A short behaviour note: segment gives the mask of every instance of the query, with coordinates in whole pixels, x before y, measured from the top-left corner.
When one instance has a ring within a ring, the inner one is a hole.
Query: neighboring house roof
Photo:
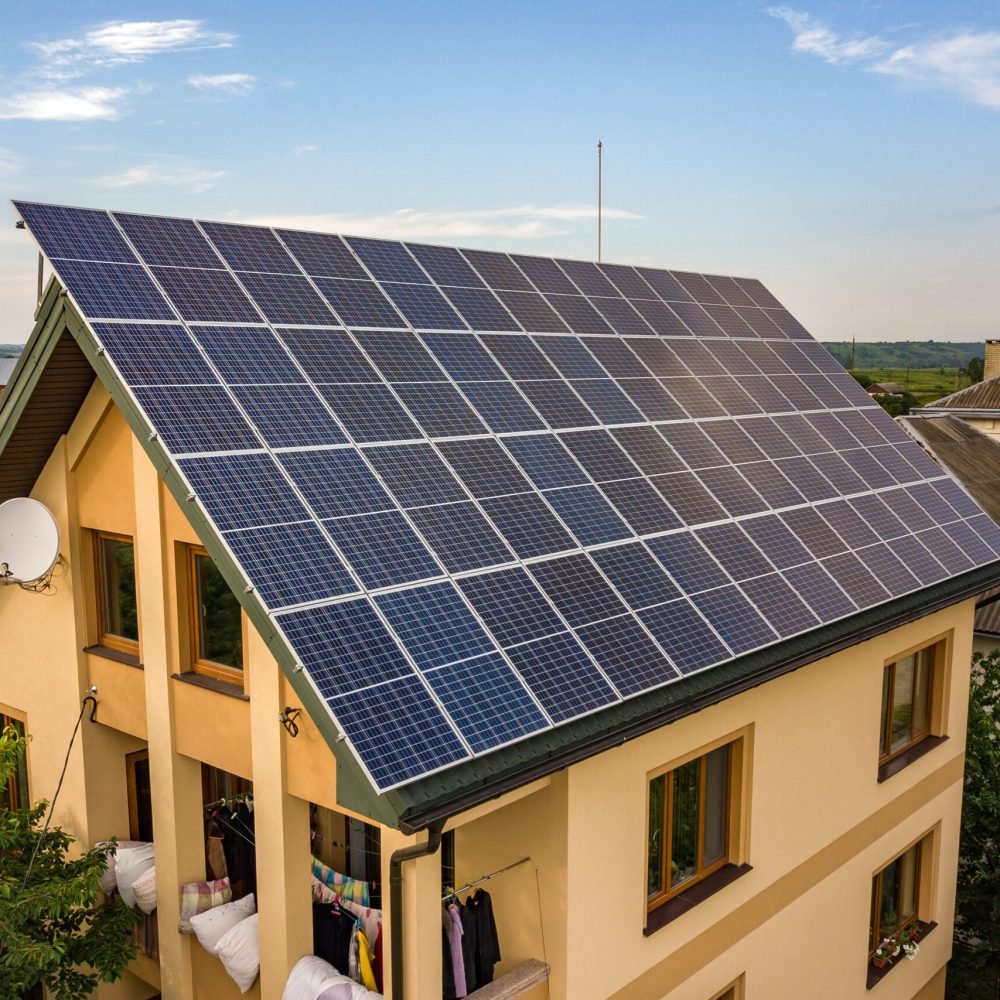
[[[957,415],[967,416],[983,414],[989,417],[995,417],[1000,409],[1000,376],[996,376],[974,384],[928,404],[923,408],[924,412],[949,411],[959,411]]]
[[[899,417],[898,421],[924,448],[977,502],[996,522],[1000,525],[1000,441],[977,430],[957,415],[945,414],[929,416],[920,411],[919,415]]]
[[[904,387],[894,382],[881,382],[874,383],[868,387],[867,392],[872,395],[880,394],[903,395],[906,391]]]
[[[993,519],[1000,525],[1000,441],[975,429],[959,416],[947,414],[929,416],[921,415],[897,418],[899,423],[958,481]],[[1000,635],[1000,587],[994,587],[980,595],[975,616],[975,631]]]
[[[756,280],[731,278],[26,204],[17,208],[69,295],[49,287],[23,370],[0,408],[0,485],[26,492],[96,371],[339,759],[338,797],[366,801],[366,814],[412,827],[473,804],[883,630],[982,590],[1000,574],[1000,531],[912,442]],[[31,411],[49,395],[66,402],[57,420]],[[45,378],[57,364],[71,369],[70,392]],[[18,433],[35,435],[20,451],[11,447]],[[926,527],[908,526],[921,509]]]
[[[0,391],[7,384],[16,366],[18,358],[0,358]]]

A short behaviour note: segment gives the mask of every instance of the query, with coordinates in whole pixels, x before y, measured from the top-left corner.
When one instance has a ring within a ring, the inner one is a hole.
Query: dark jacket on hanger
[[[257,886],[254,820],[253,812],[242,802],[235,807],[235,818],[223,810],[217,814],[216,819],[224,832],[223,846],[228,874],[235,898],[240,898],[252,892],[256,893]]]
[[[341,975],[349,975],[351,941],[357,918],[348,912],[328,903],[313,903],[313,932],[314,954],[333,965]]]
[[[501,958],[497,929],[493,914],[491,897],[485,890],[479,889],[466,900],[466,909],[472,911],[476,935],[475,948],[473,955],[477,988],[481,988],[493,981],[494,966]]]

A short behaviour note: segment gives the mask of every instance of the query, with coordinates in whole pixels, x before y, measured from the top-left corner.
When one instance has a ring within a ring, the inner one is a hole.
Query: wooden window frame
[[[647,917],[655,910],[691,889],[728,865],[736,864],[740,853],[741,829],[744,822],[742,789],[746,780],[747,740],[743,734],[736,734],[719,740],[665,766],[648,773],[646,777],[646,868],[648,872],[650,846],[649,841],[650,786],[655,779],[665,776],[663,825],[664,837],[660,877],[661,889],[654,894],[645,893],[645,906]],[[674,886],[670,886],[669,871],[672,846],[673,775],[681,767],[695,760],[699,761],[699,787],[697,861],[696,873]],[[723,808],[725,824],[723,838],[724,850],[721,858],[707,866],[703,864],[707,768],[707,758],[712,752],[724,747],[727,749],[726,788]]]
[[[190,643],[189,647],[190,667],[194,673],[213,678],[241,689],[245,689],[245,661],[243,668],[234,668],[201,658],[200,630],[201,626],[200,604],[198,594],[198,581],[197,562],[198,558],[212,559],[203,546],[187,545],[185,549],[185,559],[189,626],[188,630]],[[246,643],[244,634],[241,640],[245,658]],[[241,607],[241,633],[243,632],[242,611]]]
[[[895,928],[893,935],[920,922],[920,916],[927,892],[925,887],[926,857],[930,852],[929,837],[924,837],[912,844],[880,868],[872,877],[872,896],[874,903],[871,914],[872,925],[870,931],[868,958],[870,962],[884,937],[880,934],[882,897],[881,886],[882,876],[891,866],[904,857],[911,851],[917,851],[914,868],[916,883],[914,913]]]
[[[745,976],[741,975],[738,979],[730,983],[717,993],[712,996],[710,1000],[743,1000],[744,996]]]
[[[8,779],[7,786],[7,793],[12,809],[25,809],[30,807],[31,803],[28,764],[28,751],[26,742],[25,752],[18,766]],[[8,725],[20,730],[21,735],[27,736],[27,723],[25,717],[5,711],[0,706],[0,731],[4,730]],[[19,772],[23,767],[23,772],[19,777]],[[21,801],[26,795],[27,801]]]
[[[881,698],[884,694],[888,676],[888,696],[881,714],[878,764],[880,768],[902,756],[907,754],[929,737],[942,734],[945,714],[944,703],[951,657],[952,633],[948,632],[931,640],[923,642],[888,659],[883,664]],[[895,690],[895,668],[900,661],[910,656],[918,657],[926,651],[931,652],[927,685],[926,724],[921,731],[914,733],[911,726],[911,738],[903,745],[895,749],[891,746],[893,715],[892,709]]]
[[[134,561],[135,549],[134,537],[107,531],[94,530],[92,534],[93,538],[93,553],[97,598],[96,606],[97,618],[97,641],[100,646],[138,658],[140,647],[139,641],[116,635],[107,630],[108,614],[106,599],[107,591],[103,550],[102,544],[104,540],[129,543],[132,547]],[[136,573],[137,615],[138,617],[138,577]]]

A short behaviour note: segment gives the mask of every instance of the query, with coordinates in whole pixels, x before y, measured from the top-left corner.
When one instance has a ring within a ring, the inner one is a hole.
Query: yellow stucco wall
[[[498,974],[534,957],[553,966],[546,993],[554,1000],[601,1000],[606,997],[705,1000],[744,973],[748,1000],[863,998],[870,876],[911,842],[933,830],[937,880],[926,918],[938,922],[917,960],[893,971],[877,988],[883,998],[932,997],[950,949],[972,603],[966,601],[714,706],[453,819],[459,879],[470,880],[527,855],[532,861],[490,882],[504,956]],[[173,678],[186,668],[185,614],[177,557],[197,537],[101,389],[95,388],[66,438],[54,452],[33,494],[55,511],[63,536],[63,562],[52,597],[0,588],[0,630],[6,650],[0,673],[0,706],[25,714],[31,735],[30,780],[35,796],[51,796],[84,688],[96,683],[100,702],[98,725],[83,725],[55,817],[85,844],[127,831],[124,755],[149,741],[158,847],[163,995],[169,998],[227,998],[238,993],[218,962],[175,930],[177,884],[204,876],[199,770],[202,761],[253,779],[268,861],[259,869],[263,972],[254,994],[270,1000],[294,960],[311,949],[308,889],[308,801],[337,808],[335,760],[312,721],[303,717],[294,741],[277,724],[279,708],[299,703],[263,643],[247,635],[247,702]],[[751,872],[649,937],[643,936],[647,773],[736,731],[745,733],[748,751],[744,847]],[[903,650],[951,630],[955,635],[944,744],[880,785],[876,779],[882,662]],[[95,619],[86,529],[110,530],[136,536],[144,670],[82,651],[94,638]],[[432,998],[440,981],[437,858],[406,866],[405,946],[410,997]],[[119,985],[100,987],[103,1000],[138,1000],[151,990],[131,975]],[[383,829],[383,867],[391,850],[415,840]]]

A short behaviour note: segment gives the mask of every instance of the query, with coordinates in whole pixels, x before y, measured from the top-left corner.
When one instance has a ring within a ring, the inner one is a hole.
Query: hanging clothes
[[[501,955],[497,929],[493,913],[492,900],[488,892],[478,888],[466,901],[465,908],[472,911],[476,932],[474,958],[477,988],[487,985],[493,981],[494,965],[501,960]]]
[[[369,991],[380,992],[380,988],[374,976],[373,957],[370,943],[364,931],[359,929],[357,935],[358,950],[360,971],[360,981]]]
[[[313,903],[313,936],[314,954],[333,965],[340,974],[347,976],[350,968],[350,958],[352,941],[355,935],[357,921],[353,915],[335,905]]]
[[[465,963],[462,944],[463,930],[459,906],[453,902],[447,908],[450,922],[449,935],[450,951],[456,998],[462,998],[468,996],[468,991],[465,974]]]
[[[370,907],[370,892],[369,883],[346,876],[325,865],[318,859],[313,856],[313,876],[330,888],[342,899],[355,902],[365,907]]]
[[[208,869],[212,879],[217,881],[229,876],[223,844],[224,835],[217,822],[212,818],[208,828],[206,848],[206,857]]]
[[[475,911],[467,906],[461,906],[461,917],[463,929],[462,941],[466,983],[467,990],[471,993],[476,991],[481,984],[478,978],[476,955],[478,951],[479,930]]]
[[[443,1000],[456,1000],[456,988],[451,948],[451,932],[452,922],[447,909],[443,906],[441,911],[442,961]]]
[[[214,814],[213,818],[221,828],[224,836],[222,842],[228,874],[234,898],[241,898],[251,893],[256,893],[257,886],[254,820],[252,809],[244,802],[239,802],[231,812],[225,808]]]

